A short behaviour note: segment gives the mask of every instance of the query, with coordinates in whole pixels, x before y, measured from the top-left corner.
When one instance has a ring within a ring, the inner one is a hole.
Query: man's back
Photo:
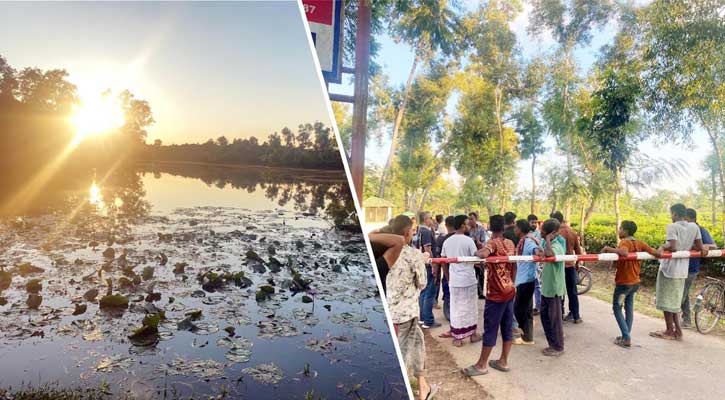
[[[691,250],[694,244],[695,240],[702,238],[700,230],[697,224],[685,221],[677,221],[667,226],[666,231],[666,241],[676,240],[676,248],[671,251],[680,251]],[[664,259],[660,260],[660,269],[668,278],[687,278],[689,266],[689,260],[685,258],[679,259]]]
[[[473,239],[462,234],[454,234],[446,239],[443,244],[441,254],[444,257],[452,258],[461,257],[470,257],[475,255],[476,250],[476,246]],[[454,287],[465,287],[475,285],[477,281],[474,269],[471,264],[461,263],[449,263],[449,286]]]

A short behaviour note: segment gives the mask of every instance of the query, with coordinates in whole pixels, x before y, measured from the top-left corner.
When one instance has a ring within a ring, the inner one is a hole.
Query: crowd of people
[[[476,212],[454,216],[432,215],[428,212],[402,214],[390,220],[387,226],[369,234],[377,266],[405,365],[418,380],[420,400],[433,399],[439,388],[425,380],[426,355],[423,330],[443,326],[436,320],[433,309],[441,309],[449,328],[438,337],[451,339],[454,346],[461,347],[469,343],[482,342],[479,361],[461,371],[467,376],[485,375],[492,369],[508,373],[510,369],[508,358],[513,345],[534,345],[534,316],[539,315],[547,343],[541,352],[546,356],[556,357],[564,354],[564,323],[582,324],[577,290],[578,262],[527,262],[431,263],[431,258],[510,256],[516,255],[550,257],[567,254],[585,254],[579,236],[566,222],[563,214],[556,210],[543,222],[535,214],[519,220],[513,212],[490,216],[487,223],[480,221]],[[700,258],[661,259],[656,286],[656,308],[664,313],[666,330],[649,333],[653,338],[682,341],[682,328],[691,325],[689,293],[700,266]],[[675,203],[670,209],[673,224],[667,226],[665,244],[656,249],[635,238],[637,227],[635,221],[622,221],[618,233],[619,239],[617,247],[605,247],[600,251],[625,256],[633,252],[646,252],[659,258],[665,252],[696,250],[705,253],[716,246],[708,231],[697,224],[697,212]],[[612,341],[620,347],[631,348],[634,299],[640,283],[641,260],[627,260],[621,257],[616,266],[613,313],[622,334]],[[502,350],[498,359],[489,358],[501,332]],[[484,299],[482,332],[479,332],[479,299]],[[567,301],[568,313],[564,314]]]

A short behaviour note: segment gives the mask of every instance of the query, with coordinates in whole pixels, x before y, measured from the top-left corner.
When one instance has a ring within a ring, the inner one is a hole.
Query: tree
[[[573,55],[574,50],[578,45],[590,43],[591,31],[609,20],[615,10],[613,0],[531,0],[533,8],[528,28],[532,34],[539,35],[546,31],[550,32],[559,45],[551,64],[551,75],[548,80],[543,116],[548,132],[557,139],[558,146],[565,152],[567,159],[567,175],[564,191],[570,191],[575,184],[574,173],[574,156],[570,150],[574,148],[575,118],[572,108],[572,95],[576,90],[578,83],[577,68]],[[565,204],[565,214],[570,214],[571,202],[567,200]]]
[[[603,72],[601,79],[601,87],[593,93],[592,99],[593,105],[593,112],[590,120],[582,120],[598,145],[598,152],[604,165],[613,174],[614,186],[615,238],[621,221],[620,206],[620,196],[622,189],[621,175],[635,149],[640,137],[635,130],[636,125],[631,122],[636,111],[636,101],[641,91],[639,77],[629,71],[611,66]]]
[[[444,54],[451,54],[456,50],[455,34],[458,29],[458,18],[455,10],[456,4],[449,4],[449,0],[401,0],[396,2],[392,12],[391,27],[395,40],[406,42],[413,50],[415,55],[394,120],[390,148],[388,156],[381,179],[379,197],[385,197],[386,182],[391,172],[393,162],[395,155],[399,132],[407,106],[408,98],[418,64],[422,61],[431,59],[440,51]]]
[[[284,127],[281,132],[281,136],[284,141],[286,147],[290,148],[294,147],[295,143],[295,136],[293,132],[287,127]]]
[[[229,145],[229,141],[228,140],[225,136],[221,136],[216,139],[216,143],[218,146],[225,147]]]
[[[545,152],[544,143],[544,129],[535,114],[534,108],[531,104],[527,104],[515,114],[514,118],[515,122],[516,130],[519,136],[519,145],[518,150],[522,159],[531,159],[531,191],[530,212],[536,215],[536,184],[535,169],[537,156]]]
[[[647,65],[645,76],[647,95],[647,109],[651,115],[650,122],[655,131],[662,132],[670,139],[689,139],[694,126],[700,126],[706,131],[714,150],[721,196],[721,211],[725,214],[725,177],[723,170],[721,141],[725,124],[725,45],[725,18],[725,4],[719,0],[676,0],[668,1],[656,0],[641,12],[645,51],[644,58]],[[725,223],[722,228],[725,235]]]

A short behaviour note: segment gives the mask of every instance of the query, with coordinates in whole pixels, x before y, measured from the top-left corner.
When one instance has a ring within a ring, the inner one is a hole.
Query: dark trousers
[[[549,347],[562,352],[564,348],[563,325],[561,309],[562,311],[562,297],[556,296],[554,298],[542,296],[542,301],[540,313],[542,324]]]
[[[419,300],[420,316],[420,321],[429,326],[434,324],[434,317],[432,309],[435,291],[435,279],[432,273],[432,269],[431,265],[426,265],[427,275],[427,279],[428,279],[426,287],[420,292]]]
[[[443,311],[445,319],[450,322],[450,290],[448,284],[448,280],[442,277],[441,282],[443,294]]]
[[[580,319],[579,303],[578,298],[577,286],[578,276],[576,267],[565,267],[565,280],[569,305],[569,312],[574,319]],[[563,316],[565,313],[564,306],[564,302],[562,298],[561,310]]]
[[[482,264],[477,264],[474,267],[477,279],[477,289],[479,298],[485,298],[485,271]]]
[[[519,327],[523,330],[522,339],[528,342],[533,341],[533,295],[536,283],[534,280],[517,286],[516,295],[514,305],[514,314]]]

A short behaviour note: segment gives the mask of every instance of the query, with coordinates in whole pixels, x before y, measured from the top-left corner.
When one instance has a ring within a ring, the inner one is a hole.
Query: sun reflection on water
[[[89,203],[97,207],[97,208],[102,209],[105,207],[103,200],[101,188],[99,187],[95,181],[94,181],[91,186],[89,190]]]

